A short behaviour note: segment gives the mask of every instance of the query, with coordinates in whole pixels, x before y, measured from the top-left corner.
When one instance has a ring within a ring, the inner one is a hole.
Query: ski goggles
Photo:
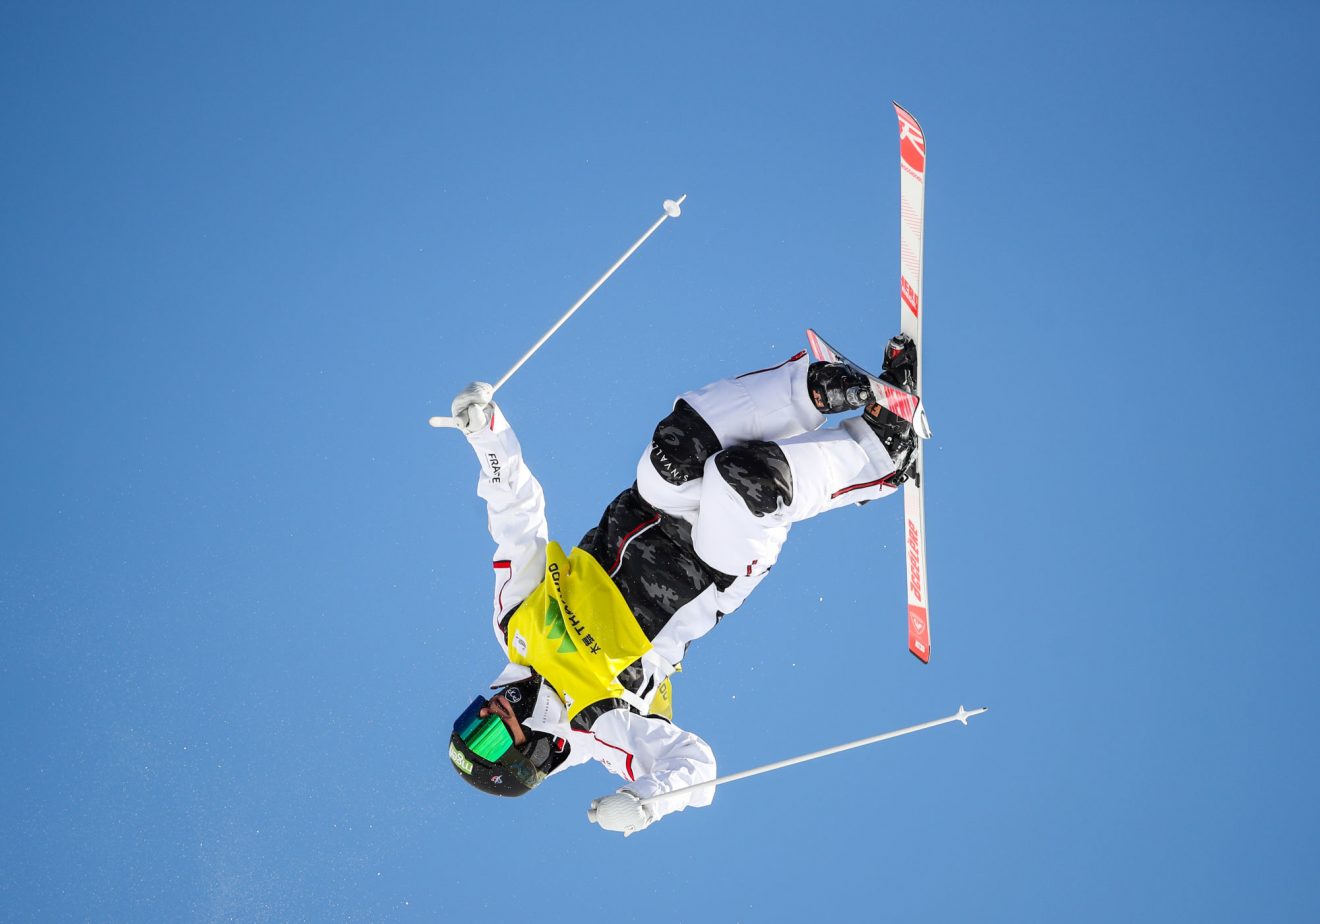
[[[454,722],[454,733],[471,753],[490,763],[498,763],[513,746],[513,739],[503,719],[493,712],[482,718],[479,712],[489,704],[485,698],[478,696]]]

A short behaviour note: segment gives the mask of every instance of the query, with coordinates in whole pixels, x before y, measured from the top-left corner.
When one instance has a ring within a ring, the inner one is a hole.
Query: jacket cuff
[[[654,779],[643,777],[630,782],[619,790],[619,792],[629,792],[643,800],[659,794],[664,790],[658,781]]]

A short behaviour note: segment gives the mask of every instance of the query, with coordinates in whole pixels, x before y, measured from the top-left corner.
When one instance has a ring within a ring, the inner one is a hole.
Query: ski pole
[[[685,193],[676,200],[665,200],[663,204],[664,213],[649,228],[572,306],[493,386],[492,394],[505,384],[518,370],[599,288],[668,218],[678,218],[681,214],[681,206],[687,197]],[[430,418],[428,422],[434,428],[458,426],[452,417],[435,416]]]
[[[647,805],[679,795],[713,787],[841,752],[916,732],[955,721],[959,721],[965,726],[969,717],[986,712],[989,707],[981,707],[969,711],[960,705],[958,712],[945,717],[791,758],[657,795],[641,800],[641,805]]]

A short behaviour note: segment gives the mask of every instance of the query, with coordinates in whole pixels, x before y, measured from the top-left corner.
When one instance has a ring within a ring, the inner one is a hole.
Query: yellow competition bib
[[[620,699],[635,705],[637,698],[617,680],[620,673],[653,649],[616,585],[595,559],[577,547],[566,557],[561,546],[551,541],[546,548],[546,578],[515,611],[507,630],[510,661],[533,668],[552,685],[564,700],[570,721],[585,708],[604,699]],[[672,720],[672,691],[667,678],[655,693],[649,712]]]

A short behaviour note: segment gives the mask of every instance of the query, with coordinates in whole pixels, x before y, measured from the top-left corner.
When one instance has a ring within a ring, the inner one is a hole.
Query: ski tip
[[[901,123],[904,119],[910,122],[919,132],[922,132],[919,121],[906,108],[896,101],[891,100],[891,103]]]

